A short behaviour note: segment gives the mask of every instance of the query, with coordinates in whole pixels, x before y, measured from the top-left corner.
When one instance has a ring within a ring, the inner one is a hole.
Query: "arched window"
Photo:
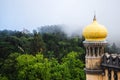
[[[118,76],[116,70],[114,73],[114,80],[118,80]]]
[[[111,71],[112,70],[108,69],[108,80],[111,80]]]
[[[95,47],[95,56],[97,56],[97,47]]]

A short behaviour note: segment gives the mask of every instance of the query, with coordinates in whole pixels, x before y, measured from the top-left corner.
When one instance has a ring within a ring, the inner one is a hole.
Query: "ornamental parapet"
[[[120,55],[118,54],[111,54],[105,53],[102,58],[102,61],[101,66],[105,68],[113,68],[119,70],[120,70]]]

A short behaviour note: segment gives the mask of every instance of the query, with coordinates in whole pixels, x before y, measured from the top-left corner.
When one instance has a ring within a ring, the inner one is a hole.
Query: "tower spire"
[[[96,21],[96,13],[94,11],[94,16],[93,21]]]

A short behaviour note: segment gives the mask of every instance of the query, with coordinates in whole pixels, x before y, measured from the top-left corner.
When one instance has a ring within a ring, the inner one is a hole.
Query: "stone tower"
[[[85,60],[86,64],[85,70],[86,74],[86,80],[103,80],[103,70],[101,69],[101,65],[102,55],[104,54],[104,50],[106,43],[107,43],[105,39],[107,36],[107,29],[102,25],[98,24],[98,22],[96,20],[96,16],[94,16],[93,22],[91,24],[84,28],[83,33],[84,38],[85,36],[85,41],[83,42],[86,49],[86,54],[85,58],[86,62]]]

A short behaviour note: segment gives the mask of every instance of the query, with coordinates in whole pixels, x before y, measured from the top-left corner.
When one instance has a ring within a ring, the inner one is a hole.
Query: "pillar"
[[[117,72],[118,80],[120,80],[120,72]]]
[[[111,80],[114,80],[114,71],[112,69],[111,74]]]
[[[94,80],[92,79],[97,80],[103,80],[103,76],[102,73],[103,75],[103,70],[101,68],[102,55],[100,54],[104,54],[104,48],[106,44],[106,41],[96,41],[98,42],[92,41],[93,42],[87,41],[85,41],[83,42],[86,49],[89,49],[87,50],[86,51],[85,61],[86,63],[85,71],[86,73],[86,80]]]

